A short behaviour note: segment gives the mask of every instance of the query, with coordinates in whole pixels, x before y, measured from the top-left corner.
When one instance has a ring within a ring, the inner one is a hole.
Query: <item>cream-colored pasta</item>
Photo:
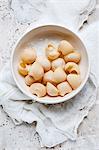
[[[34,48],[28,47],[27,49],[26,47],[21,55],[21,59],[24,63],[29,64],[33,63],[36,59],[36,53]]]
[[[55,83],[54,78],[54,74],[52,70],[49,71],[44,74],[43,81],[43,82],[45,85],[48,81],[49,82],[53,84]]]
[[[30,86],[31,85],[35,82],[34,78],[32,76],[28,75],[25,77],[25,81],[26,85]]]
[[[19,66],[18,64],[18,69],[19,73],[23,76],[26,76],[28,73],[28,71],[26,67],[26,66],[27,65],[22,62],[20,62]]]
[[[37,95],[38,97],[42,97],[46,95],[46,88],[43,84],[39,83],[33,83],[30,87],[30,89],[31,93]]]
[[[47,83],[47,94],[50,96],[58,96],[58,89],[52,84],[48,82]]]
[[[52,69],[54,72],[56,68],[61,67],[64,69],[65,65],[65,62],[63,58],[59,58],[53,61],[52,62]]]
[[[74,51],[74,47],[67,41],[66,40],[62,40],[59,45],[58,47],[58,51],[62,53],[64,55],[66,55]]]
[[[28,64],[30,65],[26,65],[26,68],[28,72],[30,71],[32,64]]]
[[[21,61],[19,65],[18,66],[18,70],[21,75],[24,76],[24,80],[26,85],[29,86],[30,92],[38,97],[43,97],[47,94],[50,96],[64,96],[69,93],[70,93],[74,90],[79,87],[81,83],[80,70],[78,63],[80,62],[81,58],[81,56],[79,52],[75,51],[74,47],[68,41],[64,40],[61,40],[59,44],[57,49],[53,44],[48,44],[47,48],[45,50],[46,56],[38,56],[37,58],[36,52],[34,48],[25,48],[22,54],[21,55]]]
[[[74,90],[78,88],[79,87],[81,83],[81,79],[80,75],[74,74],[70,74],[68,75],[67,76],[67,80],[71,86]]]
[[[44,74],[44,70],[42,66],[37,62],[34,62],[31,67],[30,72],[29,70],[29,75],[33,77],[36,81],[41,79],[42,78]]]
[[[80,74],[80,70],[78,65],[76,63],[72,62],[68,62],[65,66],[65,70],[67,74],[72,73]]]
[[[79,63],[79,62],[81,58],[80,53],[76,52],[74,52],[69,54],[65,56],[64,55],[64,60],[67,62],[72,62]]]
[[[59,89],[59,95],[62,96],[66,95],[67,94],[72,92],[72,88],[71,87],[67,81],[66,81],[64,82],[63,82],[57,85],[58,91]]]
[[[60,67],[58,67],[54,72],[54,80],[57,84],[62,82],[66,80],[66,76],[67,76],[64,70]]]
[[[60,54],[57,50],[56,47],[51,44],[48,44],[47,48],[46,49],[46,54],[49,60],[54,60],[58,58]]]
[[[43,56],[39,56],[38,58],[37,56],[36,62],[40,63],[44,69],[45,72],[50,70],[51,66],[51,64],[49,60],[45,57]]]

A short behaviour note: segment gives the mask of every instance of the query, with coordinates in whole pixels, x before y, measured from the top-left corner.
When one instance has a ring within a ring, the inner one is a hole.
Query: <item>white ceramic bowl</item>
[[[49,104],[53,104],[62,102],[66,101],[70,99],[77,94],[78,94],[85,84],[88,78],[89,74],[89,61],[87,52],[85,47],[79,37],[69,30],[64,27],[56,25],[43,25],[45,26],[41,26],[34,28],[33,28],[22,36],[18,41],[16,44],[14,49],[12,53],[11,60],[11,67],[13,76],[16,83],[20,90],[29,97],[35,101],[42,103]],[[80,86],[75,90],[68,94],[63,97],[57,96],[59,97],[51,97],[47,96],[40,98],[39,98],[36,96],[31,94],[28,87],[26,85],[24,81],[24,78],[18,73],[18,69],[17,68],[20,58],[20,54],[24,48],[24,47],[29,46],[34,46],[37,50],[37,55],[44,55],[44,48],[48,43],[49,42],[54,42],[55,44],[59,43],[60,39],[61,41],[62,39],[66,39],[67,40],[81,53],[81,57],[80,66],[82,82]]]

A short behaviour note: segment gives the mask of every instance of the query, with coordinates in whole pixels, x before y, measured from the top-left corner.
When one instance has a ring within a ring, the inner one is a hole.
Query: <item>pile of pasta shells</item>
[[[39,97],[43,97],[47,95],[52,96],[64,96],[69,93],[78,88],[81,83],[81,77],[80,72],[79,63],[81,59],[81,56],[79,52],[75,50],[75,49],[68,41],[64,40],[63,40],[56,46],[58,47],[55,46],[51,43],[49,43],[45,49],[45,56],[37,56],[35,48],[28,47],[23,50],[21,55],[21,59],[18,65],[18,69],[19,73],[23,76],[26,84],[29,88],[31,93],[38,96]]]

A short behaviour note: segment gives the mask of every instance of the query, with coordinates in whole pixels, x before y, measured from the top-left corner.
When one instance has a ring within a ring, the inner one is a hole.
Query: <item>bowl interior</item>
[[[36,100],[34,101],[38,101],[41,103],[46,103],[50,104],[55,103],[59,103],[67,100],[71,98],[75,95],[81,90],[85,83],[88,77],[88,74],[89,64],[87,52],[83,44],[79,38],[74,33],[67,29],[63,27],[59,26],[51,25],[46,25],[48,26],[43,26],[33,29],[24,35],[17,43],[12,55],[12,60],[11,58],[12,66],[12,72],[17,85],[23,93],[24,93],[32,99]],[[45,48],[49,42],[51,42],[56,45],[57,45],[60,43],[58,42],[62,40],[65,39],[71,43],[75,48],[75,49],[81,53],[81,55],[80,68],[82,81],[81,85],[75,90],[69,94],[68,94],[63,97],[57,96],[59,97],[51,97],[47,96],[40,98],[39,98],[36,96],[31,94],[28,87],[26,85],[24,81],[24,77],[21,76],[18,72],[18,64],[20,60],[20,56],[25,47],[35,47],[37,52],[37,56],[41,55],[45,55]]]

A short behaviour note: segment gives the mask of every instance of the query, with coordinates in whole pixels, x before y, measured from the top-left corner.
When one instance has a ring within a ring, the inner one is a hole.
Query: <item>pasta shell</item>
[[[36,59],[36,53],[34,48],[29,47],[29,48],[24,49],[23,53],[21,55],[21,59],[24,63],[29,64],[33,63]]]
[[[51,44],[50,43],[46,49],[46,54],[49,60],[54,60],[58,58],[60,54],[55,47]]]
[[[39,56],[36,60],[36,62],[40,63],[44,69],[45,72],[50,70],[51,66],[51,64],[49,60],[45,57]]]
[[[79,87],[81,83],[81,79],[80,75],[74,74],[70,74],[68,75],[67,76],[67,80],[68,82],[74,90],[78,88]]]
[[[74,49],[72,45],[67,41],[66,40],[62,40],[59,45],[58,47],[58,51],[62,53],[64,55],[66,55],[74,51]]]
[[[29,70],[29,75],[33,77],[35,80],[36,81],[42,79],[42,78],[44,74],[44,70],[42,66],[37,62],[34,62],[31,67],[30,72]]]
[[[29,73],[30,70],[32,65],[30,64],[25,66],[27,67],[26,68]]]
[[[58,89],[52,84],[48,82],[47,83],[47,94],[50,96],[58,96]]]
[[[44,74],[43,81],[43,82],[45,85],[48,81],[49,82],[53,84],[55,83],[54,78],[54,74],[52,70],[49,71]]]
[[[65,63],[64,59],[60,58],[57,59],[53,61],[52,62],[52,69],[54,72],[56,68],[61,67],[64,69],[65,65]]]
[[[65,56],[64,55],[64,60],[67,62],[72,62],[79,63],[79,62],[81,58],[80,53],[76,52],[74,52],[69,54]]]
[[[64,70],[60,67],[58,67],[54,72],[54,80],[57,84],[62,82],[65,81],[67,76]]]
[[[18,71],[22,76],[26,76],[28,73],[28,71],[26,67],[26,64],[22,63],[24,62],[19,62],[21,63],[18,65]]]
[[[76,63],[72,62],[68,62],[65,66],[65,70],[67,74],[72,73],[80,74],[80,70],[78,65]]]
[[[59,91],[59,95],[61,96],[65,96],[64,95],[72,92],[72,89],[68,82],[63,82],[59,84],[58,83],[57,87]]]
[[[30,87],[30,92],[33,94],[37,95],[38,97],[42,97],[46,95],[46,88],[43,84],[39,83],[33,83]]]
[[[26,85],[30,86],[31,85],[35,82],[34,78],[31,76],[27,75],[25,78],[25,81]]]

